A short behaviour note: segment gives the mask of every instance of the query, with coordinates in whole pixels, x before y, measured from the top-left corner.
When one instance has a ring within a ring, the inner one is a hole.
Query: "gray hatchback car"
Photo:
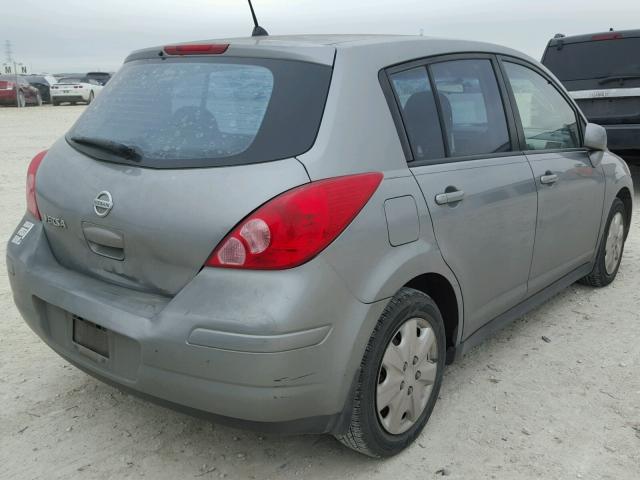
[[[560,83],[539,63],[511,49],[483,43],[415,37],[371,36],[302,36],[235,39],[166,46],[135,51],[64,138],[33,159],[27,173],[27,213],[8,243],[7,264],[16,305],[31,328],[57,353],[91,375],[137,394],[241,426],[281,432],[332,433],[346,445],[370,456],[390,456],[402,450],[420,434],[437,400],[445,365],[492,333],[576,281],[602,287],[612,281],[618,271],[632,211],[633,186],[626,164],[607,150],[604,128],[588,123]]]

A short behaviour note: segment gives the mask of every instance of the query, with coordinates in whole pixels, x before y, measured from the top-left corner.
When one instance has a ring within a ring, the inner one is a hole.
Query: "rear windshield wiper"
[[[118,142],[105,139],[79,136],[80,137],[70,137],[70,140],[75,143],[102,150],[132,161],[139,162],[143,157],[137,148]]]
[[[640,75],[628,75],[626,76],[614,76],[608,77],[603,79],[598,82],[600,85],[612,82],[619,81],[621,82],[625,80],[632,79],[640,79]]]

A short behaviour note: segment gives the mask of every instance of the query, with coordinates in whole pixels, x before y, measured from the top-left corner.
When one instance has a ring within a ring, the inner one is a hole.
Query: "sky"
[[[575,34],[605,31],[612,27],[617,30],[640,28],[640,0],[488,0],[482,1],[458,0],[253,0],[261,24],[273,35],[309,33],[381,33],[417,35],[422,31],[425,35],[486,41],[502,44],[522,51],[536,58],[540,58],[548,40],[556,33]],[[249,35],[253,26],[246,0],[109,0],[102,2],[87,0],[0,0],[0,64],[6,61],[4,47],[6,39],[11,41],[15,60],[27,65],[32,72],[81,72],[91,70],[115,71],[131,50],[176,42]]]

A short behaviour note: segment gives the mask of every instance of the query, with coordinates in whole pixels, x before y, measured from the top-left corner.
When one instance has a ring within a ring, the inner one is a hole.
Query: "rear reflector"
[[[605,34],[600,34],[592,36],[591,40],[595,41],[608,40],[622,39],[623,35],[620,33],[607,33]]]
[[[351,175],[312,182],[288,191],[272,199],[247,217],[231,231],[214,250],[204,266],[212,267],[266,270],[276,270],[292,268],[307,262],[317,255],[343,232],[369,200],[378,187],[383,177],[382,173],[371,173]]]
[[[187,45],[164,46],[164,52],[169,55],[202,55],[223,54],[228,48],[230,44],[185,44]]]
[[[37,171],[41,163],[47,152],[46,150],[37,154],[31,161],[28,167],[26,186],[26,191],[27,209],[36,219],[41,220],[41,216],[37,205],[36,196],[36,177]]]

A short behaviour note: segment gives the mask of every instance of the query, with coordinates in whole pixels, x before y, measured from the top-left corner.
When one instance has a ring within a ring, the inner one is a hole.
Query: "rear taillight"
[[[27,209],[33,216],[39,220],[41,219],[40,213],[38,209],[36,198],[36,177],[37,171],[41,163],[47,152],[46,150],[37,154],[31,161],[28,167],[26,186],[26,191]]]
[[[169,55],[200,55],[223,54],[228,48],[230,44],[185,44],[187,45],[164,46],[164,52]]]
[[[272,199],[247,217],[228,234],[212,253],[205,265],[211,267],[273,270],[290,268],[303,264],[317,255],[333,241],[351,222],[369,200],[383,179],[382,173],[366,173],[317,181],[290,190]]]

